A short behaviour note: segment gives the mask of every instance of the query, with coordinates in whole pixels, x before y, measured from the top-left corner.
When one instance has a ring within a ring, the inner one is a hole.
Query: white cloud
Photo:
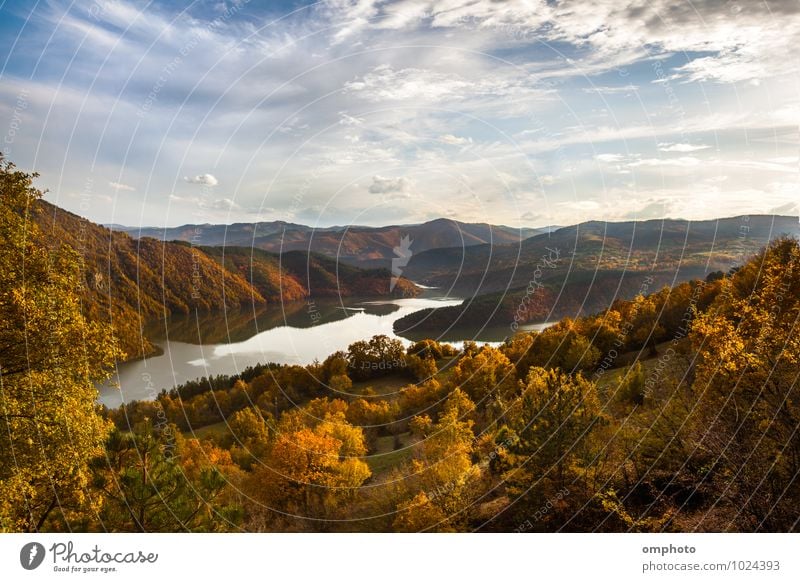
[[[794,1],[774,1],[740,5],[710,0],[676,3],[672,0],[596,0],[589,10],[583,0],[564,0],[557,2],[542,0],[497,1],[493,0],[400,0],[391,3],[367,0],[352,2],[337,0],[325,3],[337,9],[328,14],[350,34],[356,30],[364,34],[370,29],[398,31],[402,30],[449,29],[471,30],[472,34],[491,33],[495,43],[546,41],[562,42],[590,49],[586,63],[605,61],[610,68],[651,55],[678,53],[689,55],[705,53],[674,69],[674,78],[690,81],[711,81],[723,83],[756,82],[766,76],[791,73],[795,70],[794,48],[800,39],[800,6]]]
[[[233,201],[232,199],[228,198],[222,198],[213,201],[209,206],[215,210],[222,210],[226,211],[240,209],[240,206]]]
[[[344,87],[345,92],[351,93],[373,102],[390,101],[436,101],[449,97],[457,97],[471,90],[471,84],[455,75],[440,73],[434,71],[416,68],[407,68],[396,70],[389,65],[380,65],[360,78],[346,83]]]
[[[471,138],[458,137],[451,134],[444,134],[439,137],[439,140],[449,145],[465,145],[473,142]]]
[[[110,187],[114,188],[116,190],[131,191],[135,191],[135,188],[131,186],[121,183],[113,181],[111,181],[108,183]]]
[[[180,203],[191,204],[199,206],[203,204],[203,200],[199,197],[187,196],[182,196],[174,194],[170,194],[168,198],[170,201]]]
[[[683,143],[658,143],[659,151],[666,152],[670,152],[689,153],[706,149],[707,149],[711,146],[705,145],[695,145]]]
[[[599,161],[605,163],[617,163],[623,161],[625,158],[625,156],[618,154],[610,154],[599,154],[594,157]]]
[[[560,203],[557,205],[567,211],[590,212],[598,211],[601,207],[600,203],[594,200],[574,200],[566,202]]]
[[[584,88],[583,91],[590,94],[612,95],[634,93],[638,91],[640,87],[630,84],[619,86],[595,86]]]
[[[649,158],[637,160],[629,163],[629,167],[658,167],[662,166],[681,167],[692,167],[700,164],[701,160],[692,156],[685,156],[677,158]]]
[[[485,114],[488,107],[496,103],[506,112],[515,111],[515,106],[521,106],[525,99],[535,99],[541,100],[552,98],[553,90],[537,85],[537,79],[518,71],[506,69],[503,73],[477,70],[461,72],[461,67],[453,67],[456,72],[416,67],[395,68],[388,64],[380,64],[365,74],[345,83],[343,87],[344,94],[359,97],[370,102],[405,102],[416,105],[445,102],[452,104],[472,103],[481,105]],[[520,111],[530,112],[523,107]]]
[[[216,177],[211,174],[206,173],[206,174],[199,175],[192,177],[184,176],[184,181],[188,183],[194,184],[198,184],[212,187],[217,186],[219,182]]]
[[[27,108],[14,145],[14,161],[42,172],[41,185],[55,192],[82,191],[86,178],[83,161],[102,150],[106,166],[98,167],[96,176],[118,175],[123,165],[140,191],[147,175],[147,192],[177,192],[182,211],[205,207],[210,217],[221,217],[234,201],[202,188],[176,187],[175,168],[211,169],[223,176],[237,176],[238,218],[268,199],[276,214],[298,207],[323,207],[337,191],[345,208],[357,208],[367,189],[402,197],[413,189],[423,204],[398,203],[412,220],[454,196],[458,215],[500,222],[519,213],[495,202],[477,213],[467,209],[468,192],[498,200],[509,190],[528,193],[547,191],[548,207],[557,213],[543,223],[568,223],[573,216],[557,204],[576,195],[602,201],[604,193],[620,187],[620,212],[655,207],[651,199],[679,198],[716,175],[720,192],[741,188],[750,194],[768,190],[770,181],[796,177],[800,111],[795,83],[782,75],[794,71],[800,32],[800,7],[796,2],[740,3],[740,13],[721,0],[676,3],[672,0],[596,0],[590,9],[576,0],[328,0],[283,19],[260,23],[261,7],[251,3],[241,17],[214,24],[205,4],[183,13],[167,4],[154,4],[144,13],[135,1],[52,0],[38,5],[26,26],[28,41],[51,46],[35,79],[9,70],[0,89],[0,118],[8,128],[20,90],[26,90]],[[117,211],[159,222],[167,203],[143,192],[116,198]],[[714,204],[713,211],[756,210],[767,203],[755,193],[749,203]],[[163,74],[167,80],[145,112],[141,107]],[[207,187],[219,183],[215,176],[199,175],[185,181]],[[103,7],[103,18],[90,18],[87,8]],[[8,62],[25,62],[18,44]],[[177,54],[183,56],[179,66],[166,70]],[[71,210],[79,211],[78,202],[65,198]],[[653,85],[658,65],[663,83]]]
[[[404,177],[389,178],[376,175],[372,177],[372,182],[368,189],[369,192],[373,194],[406,194],[410,189],[411,185],[408,179]]]
[[[345,112],[339,112],[339,124],[346,126],[358,126],[363,124],[363,120],[356,117],[350,115]]]

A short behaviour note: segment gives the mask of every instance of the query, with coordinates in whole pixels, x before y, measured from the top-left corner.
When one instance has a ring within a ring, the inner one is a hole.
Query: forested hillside
[[[147,237],[135,239],[123,232],[112,231],[39,199],[31,205],[30,213],[43,235],[36,241],[55,247],[66,244],[82,257],[85,283],[83,307],[88,318],[110,324],[127,358],[137,357],[154,352],[154,346],[142,332],[143,323],[170,313],[202,312],[300,300],[312,296],[381,296],[385,295],[414,296],[418,289],[402,277],[390,290],[391,273],[385,269],[363,270],[304,252],[286,253],[282,256],[247,248],[194,247],[186,243],[163,242]]]
[[[419,311],[395,322],[395,332],[410,337],[435,336],[452,327],[467,326],[475,329],[484,325],[505,325],[515,329],[520,325],[592,314],[606,308],[616,299],[631,299],[637,295],[730,269],[741,264],[766,244],[784,235],[800,235],[800,224],[795,216],[743,216],[709,221],[663,220],[619,223],[587,222],[528,239],[521,244],[496,247],[483,245],[466,248],[438,249],[414,255],[403,273],[421,283],[451,289],[467,298],[462,305]]]
[[[261,295],[269,301],[290,301],[303,299],[309,296],[319,297],[380,296],[391,294],[400,297],[413,297],[419,292],[410,281],[401,277],[396,282],[394,288],[390,290],[391,274],[388,269],[362,269],[338,262],[325,256],[299,251],[289,251],[278,255],[254,248],[240,247],[202,247],[202,251],[222,264],[230,271],[240,275],[257,289]]]
[[[740,264],[770,241],[783,235],[800,235],[800,224],[795,216],[760,215],[735,217],[704,221],[664,220],[617,222],[590,221],[534,236],[517,245],[494,246],[490,245],[459,246],[414,253],[404,271],[404,275],[423,284],[453,289],[464,296],[525,288],[532,279],[561,286],[568,272],[593,274],[611,272],[634,272],[681,281]],[[552,258],[556,250],[560,261],[541,269],[545,259]]]
[[[188,245],[165,243],[149,238],[135,239],[124,233],[114,232],[39,199],[31,208],[31,213],[42,234],[40,241],[52,247],[67,245],[76,251],[82,260],[84,280],[83,308],[89,319],[111,324],[119,343],[128,357],[136,357],[153,352],[153,346],[140,330],[145,321],[163,316],[167,313],[188,313],[195,310],[205,311],[265,303],[265,298],[244,278],[223,268],[212,258]]]

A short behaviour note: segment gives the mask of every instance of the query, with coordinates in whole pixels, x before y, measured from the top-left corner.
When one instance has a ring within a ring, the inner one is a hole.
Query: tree
[[[596,449],[600,448],[593,438],[597,429],[605,424],[594,385],[579,374],[574,376],[555,370],[533,367],[529,371],[524,391],[513,405],[508,415],[509,427],[502,427],[501,431],[511,430],[512,438],[505,437],[510,453],[504,460],[504,464],[509,463],[512,467],[504,476],[508,484],[508,492],[519,499],[511,513],[518,519],[534,514],[549,501],[558,499],[561,507],[555,507],[545,515],[543,523],[557,523],[566,516],[568,501],[573,507],[580,508],[593,496],[594,486],[591,474],[597,467]],[[563,494],[564,490],[571,492],[567,499]],[[537,528],[548,529],[538,523]]]
[[[78,513],[97,507],[97,499],[89,490],[89,460],[100,453],[111,425],[97,414],[95,384],[106,379],[116,358],[121,356],[109,327],[88,321],[81,312],[82,269],[78,255],[65,245],[49,248],[32,219],[42,193],[31,185],[36,175],[18,171],[0,155],[0,281],[0,399],[0,514],[0,531],[37,531],[45,527],[57,509],[61,518],[68,521]]]
[[[435,406],[443,396],[445,387],[435,379],[431,379],[419,385],[409,385],[400,390],[399,403],[400,410],[403,415],[410,416],[429,409]]]
[[[419,416],[414,416],[409,422],[409,431],[415,436],[421,439],[427,437],[431,430],[433,425],[431,418],[428,415],[424,414]]]
[[[534,335],[532,343],[526,354],[517,361],[517,369],[520,379],[526,379],[530,366],[558,369],[568,373],[591,370],[595,367],[600,357],[600,351],[592,344],[590,339],[580,333],[579,327],[568,318],[550,327],[539,333]]]
[[[720,499],[714,504],[731,508],[732,518],[720,528],[753,531],[793,531],[800,525],[800,484],[797,479],[800,469],[800,386],[797,378],[800,361],[800,339],[796,328],[800,310],[800,245],[796,239],[783,238],[773,243],[729,278],[723,279],[721,291],[709,309],[697,316],[692,326],[691,338],[698,355],[695,371],[694,392],[699,400],[694,420],[698,449],[709,452],[710,462],[702,482],[712,484]]]
[[[655,296],[647,297],[639,295],[633,300],[632,311],[633,311],[632,332],[630,338],[633,343],[631,347],[643,349],[645,347],[649,347],[649,354],[652,356],[658,356],[656,345],[659,340],[661,340],[664,334],[664,329],[659,320],[659,313],[656,308]]]
[[[413,379],[419,383],[434,377],[438,371],[438,370],[435,360],[431,357],[426,357],[422,358],[414,354],[405,356],[405,365]]]
[[[245,489],[252,501],[249,505],[250,523],[254,529],[305,529],[301,518],[335,519],[356,491],[372,473],[362,458],[366,453],[363,431],[347,422],[339,404],[343,402],[318,399],[309,404],[308,410],[299,410],[283,414],[276,430],[277,434],[261,463],[245,481]]]
[[[93,462],[94,487],[102,492],[104,503],[99,515],[101,527],[110,531],[146,532],[205,531],[223,531],[234,524],[241,517],[237,505],[226,500],[223,494],[228,480],[236,471],[229,453],[221,450],[209,443],[201,444],[196,439],[182,439],[175,426],[158,430],[149,419],[136,426],[130,435],[113,430],[106,444],[106,454]]]
[[[412,464],[412,477],[406,481],[413,498],[398,505],[399,514],[394,526],[403,531],[415,531],[436,525],[436,531],[451,531],[459,525],[463,525],[467,517],[465,510],[476,497],[478,483],[481,477],[480,468],[471,461],[474,447],[473,421],[468,419],[475,411],[475,405],[464,392],[457,388],[447,398],[437,423],[430,428],[427,438],[423,442],[418,455]],[[425,421],[414,422],[418,429]]]
[[[644,404],[645,398],[645,375],[641,363],[637,360],[635,364],[630,368],[620,381],[617,391],[618,398],[624,402],[636,405],[640,405]]]
[[[511,414],[512,426],[519,437],[513,448],[516,452],[528,455],[535,466],[542,472],[551,473],[557,487],[565,486],[572,461],[580,458],[593,428],[603,421],[595,387],[591,382],[580,376],[572,377],[560,371],[530,368],[525,389]]]
[[[236,458],[238,464],[246,469],[251,468],[253,462],[263,456],[269,445],[270,439],[270,429],[268,423],[255,408],[245,408],[233,414],[227,421],[229,431],[226,435],[223,442]]]
[[[424,359],[429,357],[437,360],[446,357],[452,357],[457,354],[457,350],[449,344],[442,344],[430,339],[426,339],[415,342],[407,350],[407,355],[415,355]]]
[[[498,402],[501,406],[513,398],[517,385],[517,381],[514,366],[500,350],[487,345],[482,347],[477,353],[468,353],[460,358],[452,373],[452,383],[466,393],[470,398],[488,408],[491,402]]]
[[[449,532],[456,531],[448,525],[446,514],[428,498],[425,492],[421,491],[410,500],[402,503],[398,508],[398,512],[393,524],[393,531],[410,533],[426,531]]]
[[[401,342],[395,339],[391,339],[385,335],[376,335],[368,341],[359,341],[352,344],[348,347],[347,358],[349,366],[349,375],[355,380],[365,380],[377,377],[394,374],[405,367],[405,351]]]

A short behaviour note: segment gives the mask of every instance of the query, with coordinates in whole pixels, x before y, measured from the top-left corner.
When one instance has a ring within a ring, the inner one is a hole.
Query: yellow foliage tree
[[[80,292],[84,280],[78,255],[69,247],[49,248],[30,218],[41,193],[32,186],[33,175],[18,171],[0,156],[0,281],[0,391],[0,531],[39,531],[55,516],[67,520],[94,504],[95,498],[89,487],[88,461],[100,453],[110,427],[97,413],[95,384],[106,379],[116,357],[120,356],[109,329],[100,324],[87,322],[81,311]]]

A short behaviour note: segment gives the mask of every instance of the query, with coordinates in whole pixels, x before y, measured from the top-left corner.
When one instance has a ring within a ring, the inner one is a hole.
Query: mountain
[[[345,264],[319,254],[300,251],[288,251],[280,254],[244,247],[227,247],[200,247],[203,252],[225,266],[227,270],[238,274],[247,281],[268,301],[297,301],[308,297],[375,296],[392,295],[402,297],[415,296],[419,290],[407,279],[399,278],[391,290],[392,275],[388,269],[363,269]]]
[[[135,238],[149,237],[164,241],[181,241],[204,246],[251,246],[254,236],[267,236],[289,230],[311,230],[310,227],[283,221],[272,221],[274,222],[238,223],[229,225],[209,224],[188,224],[176,227],[163,228],[155,227],[132,227],[115,224],[107,226],[113,230],[126,233]]]
[[[452,294],[469,298],[462,305],[414,313],[394,323],[397,332],[408,335],[438,332],[452,326],[473,326],[536,322],[592,313],[608,307],[616,298],[630,298],[643,291],[654,291],[661,287],[696,278],[703,279],[710,273],[729,270],[743,263],[770,241],[783,235],[800,236],[800,225],[796,217],[759,215],[704,221],[669,220],[611,223],[591,221],[530,238],[517,245],[494,246],[478,245],[467,248],[436,249],[413,255],[403,271],[404,275],[422,284],[447,289]]]
[[[740,263],[771,240],[783,234],[799,235],[800,227],[797,217],[761,215],[702,221],[668,220],[632,221],[619,223],[592,221],[559,229],[551,233],[538,235],[512,245],[488,245],[435,249],[413,254],[403,271],[404,275],[425,285],[450,288],[461,294],[474,294],[517,288],[528,284],[538,263],[554,249],[559,251],[561,261],[558,269],[546,269],[542,276],[549,277],[564,269],[593,272],[615,270],[654,272],[689,270],[700,273],[729,269],[736,261]]]
[[[113,231],[41,200],[35,218],[48,244],[55,245],[67,244],[83,258],[85,281],[84,311],[91,319],[112,323],[119,343],[129,358],[141,357],[155,351],[155,347],[141,331],[145,321],[162,317],[167,313],[188,313],[193,310],[206,311],[227,308],[238,308],[247,304],[263,304],[266,300],[253,286],[240,276],[223,268],[214,259],[183,244],[164,243],[152,238],[135,239],[125,233]]]
[[[297,252],[278,255],[242,248],[225,249],[210,247],[196,247],[184,242],[165,242],[147,237],[137,238],[96,224],[44,201],[39,201],[34,215],[43,237],[44,244],[70,246],[82,257],[84,268],[84,309],[89,318],[112,323],[120,345],[130,359],[155,352],[155,347],[142,331],[146,322],[162,318],[166,315],[258,306],[276,302],[289,302],[314,296],[384,295],[414,296],[418,289],[402,277],[391,290],[392,275],[389,270],[363,270],[355,267],[338,265],[333,260],[313,254]]]
[[[316,252],[355,266],[389,268],[396,255],[394,250],[406,236],[411,241],[409,249],[413,254],[439,248],[513,244],[537,234],[548,231],[545,229],[516,228],[479,223],[464,223],[448,219],[439,219],[420,224],[396,225],[381,227],[358,226],[315,228],[281,221],[222,225],[186,225],[169,229],[152,228],[122,227],[132,236],[149,236],[163,240],[179,240],[205,246],[236,246],[253,247],[275,253],[290,251]]]

